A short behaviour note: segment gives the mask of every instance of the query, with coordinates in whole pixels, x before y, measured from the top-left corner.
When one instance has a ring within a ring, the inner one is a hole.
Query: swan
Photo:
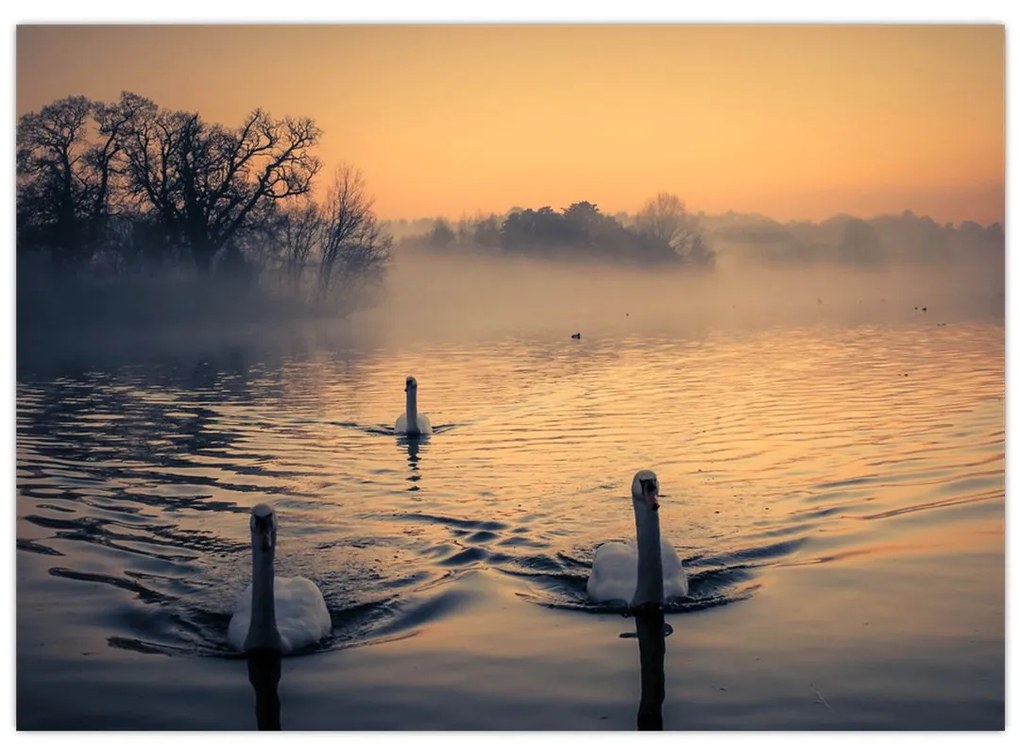
[[[253,553],[253,582],[239,595],[228,629],[228,641],[234,649],[245,652],[266,651],[285,654],[316,643],[331,632],[331,619],[321,592],[313,582],[303,577],[274,577],[274,560],[277,537],[277,519],[273,508],[265,503],[252,507],[250,524]]]
[[[621,601],[634,608],[649,605],[661,605],[666,598],[687,596],[688,590],[687,580],[682,564],[673,547],[660,536],[658,504],[659,486],[656,474],[650,470],[641,470],[635,474],[631,488],[636,527],[636,541],[603,543],[596,551],[587,587],[588,596],[595,602]]]
[[[417,412],[417,380],[410,375],[406,380],[405,388],[406,396],[406,411],[397,418],[395,426],[396,434],[413,436],[433,433],[431,423],[426,415]]]

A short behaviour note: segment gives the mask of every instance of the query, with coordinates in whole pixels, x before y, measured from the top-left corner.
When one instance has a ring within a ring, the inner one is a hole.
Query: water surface
[[[17,381],[17,715],[21,729],[253,729],[256,700],[244,664],[226,645],[225,634],[235,596],[251,578],[247,510],[263,500],[275,505],[280,519],[277,571],[311,577],[322,589],[333,620],[334,634],[310,653],[285,659],[279,684],[282,725],[292,729],[630,729],[635,727],[642,678],[634,619],[587,601],[584,586],[595,547],[633,532],[628,485],[636,469],[653,467],[663,487],[662,527],[688,566],[692,596],[668,608],[663,722],[672,729],[864,728],[1001,729],[1004,723],[1004,339],[1001,321],[907,322],[802,325],[675,335],[621,330],[572,342],[567,333],[371,348],[316,347],[271,354],[240,345],[218,354],[166,354],[133,361],[22,364]],[[408,373],[419,379],[419,406],[439,430],[420,442],[392,436]]]

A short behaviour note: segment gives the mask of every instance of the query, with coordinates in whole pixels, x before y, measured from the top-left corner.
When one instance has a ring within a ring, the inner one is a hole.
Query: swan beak
[[[658,489],[656,484],[652,481],[642,481],[642,488],[645,501],[647,505],[652,511],[657,511],[659,508],[658,497]]]
[[[253,540],[254,544],[264,551],[272,550],[275,539],[275,531],[272,524],[269,520],[262,520],[254,519],[252,524]]]

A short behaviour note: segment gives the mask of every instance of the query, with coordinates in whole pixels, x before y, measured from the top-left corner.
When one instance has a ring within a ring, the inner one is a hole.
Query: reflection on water
[[[248,677],[255,694],[256,723],[259,730],[281,730],[280,703],[278,688],[281,676],[281,660],[279,654],[266,651],[252,651],[247,654]]]
[[[641,675],[641,695],[636,727],[640,730],[663,730],[662,705],[665,699],[665,673],[664,669],[666,636],[666,626],[662,609],[654,606],[645,608],[634,616],[639,647]]]
[[[407,462],[409,473],[407,480],[410,484],[407,489],[409,491],[416,491],[420,490],[417,483],[421,478],[419,463],[421,458],[419,454],[423,446],[428,441],[428,437],[410,436],[398,436],[396,441],[398,447],[406,451]]]
[[[268,501],[282,514],[276,567],[280,575],[308,575],[323,589],[335,632],[315,655],[385,643],[391,651],[407,639],[430,642],[423,632],[471,614],[479,601],[466,579],[477,572],[515,587],[503,621],[511,624],[520,603],[569,624],[607,618],[584,592],[595,545],[633,531],[628,481],[637,468],[652,467],[678,498],[662,501],[664,530],[689,570],[690,596],[664,609],[685,619],[725,609],[750,612],[761,596],[798,576],[831,576],[861,595],[861,606],[884,608],[892,600],[884,575],[934,556],[961,567],[975,555],[1001,560],[1004,489],[1003,326],[976,322],[945,326],[925,325],[789,328],[692,338],[631,335],[583,341],[510,339],[468,345],[442,344],[368,353],[305,352],[271,359],[240,355],[195,361],[19,370],[17,385],[17,491],[19,722],[59,726],[61,708],[24,705],[47,662],[88,653],[104,658],[228,658],[225,636],[233,599],[248,580],[246,512],[257,502]],[[965,584],[976,600],[956,609],[951,632],[942,616],[911,616],[912,634],[997,641],[1003,604],[1002,573],[975,571]],[[384,424],[399,407],[404,369],[427,371],[429,398],[421,410],[440,426],[425,440],[394,437]],[[835,592],[811,595],[819,611],[839,606]]]

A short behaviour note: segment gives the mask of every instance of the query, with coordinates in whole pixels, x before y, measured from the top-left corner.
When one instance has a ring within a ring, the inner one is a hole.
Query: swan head
[[[657,511],[659,507],[658,499],[660,495],[659,492],[659,483],[656,474],[650,470],[641,470],[636,473],[632,482],[632,496],[636,507],[639,503],[652,511]]]
[[[407,376],[405,383],[405,392],[411,392],[417,390],[417,383],[416,379],[412,376]]]
[[[270,551],[275,549],[277,529],[277,519],[273,508],[267,504],[258,504],[251,509],[250,529],[253,547],[257,550],[264,551]]]

